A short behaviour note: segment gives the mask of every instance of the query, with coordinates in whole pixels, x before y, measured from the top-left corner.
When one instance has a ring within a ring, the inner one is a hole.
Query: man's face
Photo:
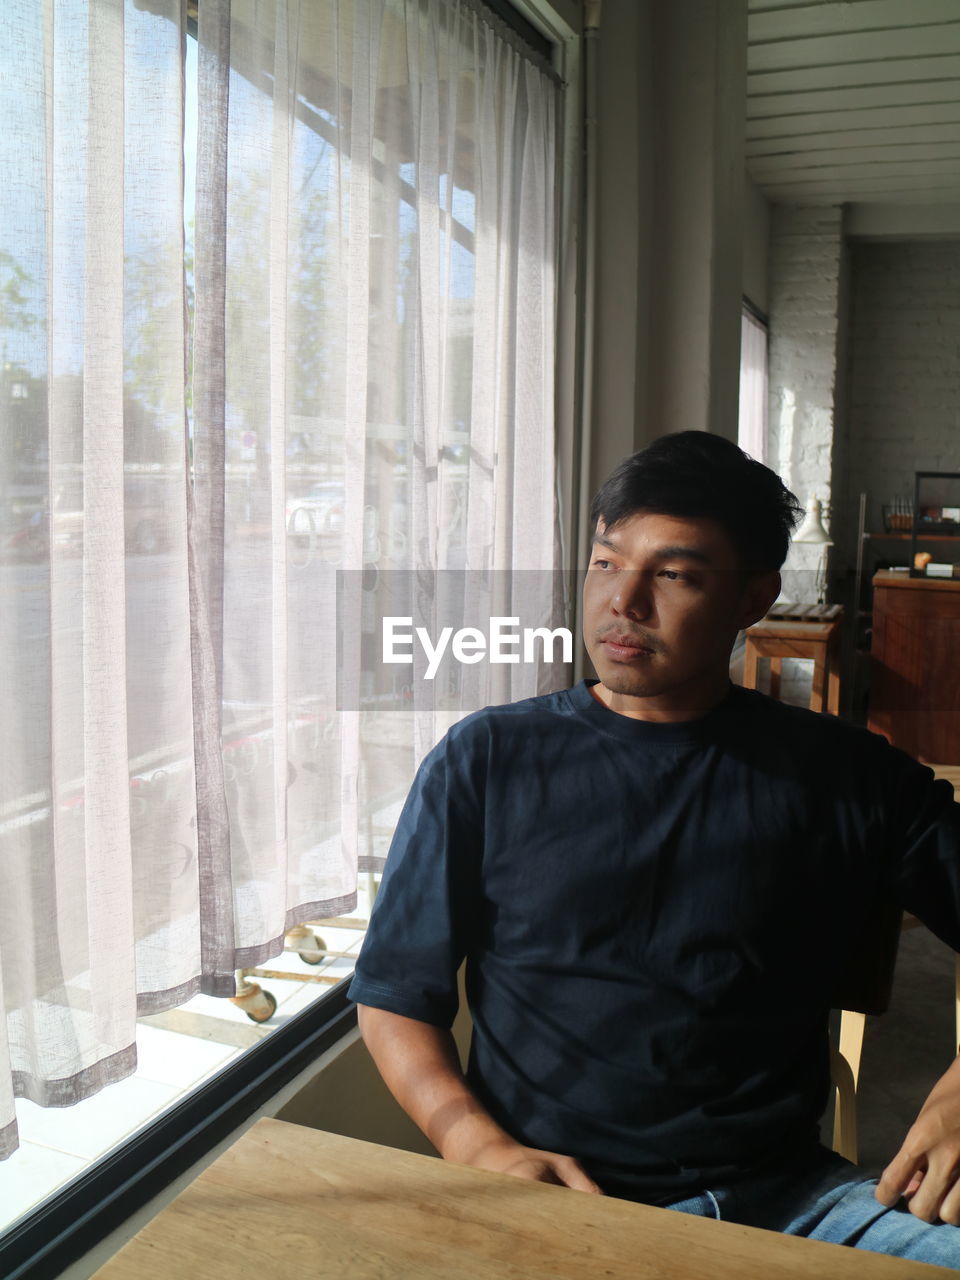
[[[596,530],[583,595],[584,641],[601,683],[594,691],[602,702],[623,714],[650,720],[684,720],[705,714],[726,692],[730,652],[738,631],[762,617],[779,592],[778,573],[744,573],[726,531],[714,521],[640,512],[608,531],[601,520]]]

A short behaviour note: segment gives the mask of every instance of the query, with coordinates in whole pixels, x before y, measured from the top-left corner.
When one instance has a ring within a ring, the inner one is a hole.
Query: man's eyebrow
[[[672,559],[681,558],[693,560],[705,564],[712,564],[712,556],[696,547],[689,547],[677,544],[659,548],[654,554],[661,559]]]
[[[593,539],[594,543],[605,547],[618,553],[622,553],[622,549],[618,546],[616,542],[599,532],[596,532]]]
[[[705,552],[698,548],[675,544],[658,548],[653,555],[659,559],[686,559],[709,565],[713,559]],[[594,543],[607,548],[619,554],[623,554],[622,548],[612,539],[598,532],[594,537]]]

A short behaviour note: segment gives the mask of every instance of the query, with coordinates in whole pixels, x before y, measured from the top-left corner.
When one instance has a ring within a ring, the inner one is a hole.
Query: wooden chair
[[[838,1153],[855,1162],[857,1157],[856,1100],[866,1016],[884,1013],[889,1005],[900,933],[922,925],[922,921],[890,904],[879,904],[864,920],[851,943],[848,966],[838,977],[832,1006],[842,1011],[838,1046],[831,1045],[833,1078],[836,1089],[833,1146]],[[960,766],[932,764],[936,776],[951,782],[960,802]],[[955,1051],[960,1051],[960,958],[959,954],[955,960]]]
[[[903,912],[896,904],[880,901],[867,912],[851,937],[846,965],[837,978],[831,1004],[841,1010],[839,1045],[831,1044],[831,1063],[835,1094],[833,1146],[838,1153],[855,1163],[858,1158],[856,1104],[866,1016],[883,1014],[889,1006],[899,940],[903,924]]]

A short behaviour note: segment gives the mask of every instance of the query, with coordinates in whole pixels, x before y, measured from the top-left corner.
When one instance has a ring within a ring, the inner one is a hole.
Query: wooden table
[[[821,712],[825,709],[834,716],[839,714],[840,690],[839,665],[839,645],[842,617],[837,616],[825,621],[806,621],[765,618],[746,630],[745,639],[743,685],[748,688],[757,688],[758,658],[769,658],[771,663],[770,695],[778,698],[782,658],[812,659],[814,664],[810,703],[810,709]]]
[[[590,1280],[820,1280],[946,1280],[957,1272],[833,1245],[824,1244],[445,1164],[441,1161],[264,1118],[235,1143],[96,1274],[106,1280],[270,1280],[302,1276],[349,1280]]]
[[[951,766],[940,764],[932,764],[928,767],[932,768],[936,776],[950,781],[954,789],[957,800],[960,802],[960,765]]]

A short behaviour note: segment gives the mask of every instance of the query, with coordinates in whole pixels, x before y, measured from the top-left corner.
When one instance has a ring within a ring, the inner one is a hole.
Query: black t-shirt
[[[960,811],[949,785],[874,734],[734,686],[719,705],[695,722],[657,723],[629,719],[597,703],[585,682],[573,689],[475,713],[454,727],[424,761],[404,807],[350,993],[353,1000],[446,1027],[457,1012],[457,967],[467,958],[467,995],[475,1027],[467,1077],[496,1120],[522,1143],[577,1157],[603,1187],[652,1200],[725,1181],[813,1146],[828,1091],[827,1021],[832,985],[861,912],[879,895],[890,895],[960,950]]]

